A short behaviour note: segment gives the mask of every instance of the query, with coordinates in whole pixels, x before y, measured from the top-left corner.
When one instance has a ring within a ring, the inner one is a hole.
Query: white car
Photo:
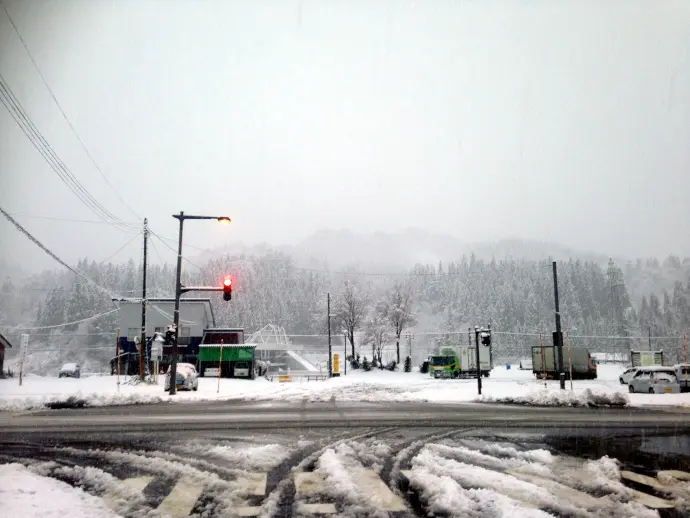
[[[652,394],[675,393],[680,393],[680,386],[672,367],[641,367],[638,371],[629,381],[629,393],[648,393]]]
[[[59,369],[59,378],[68,377],[76,378],[80,378],[80,368],[79,364],[75,363],[66,363]]]
[[[198,374],[194,365],[189,363],[178,363],[176,366],[176,390],[191,390],[198,391]],[[168,367],[165,379],[165,391],[170,390],[170,367]]]
[[[630,380],[636,373],[639,369],[639,367],[633,367],[627,369],[621,374],[619,378],[620,384],[628,384]]]

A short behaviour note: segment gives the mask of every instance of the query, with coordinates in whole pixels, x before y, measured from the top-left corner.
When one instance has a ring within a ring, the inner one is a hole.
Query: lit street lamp
[[[229,217],[223,216],[217,217],[211,216],[185,215],[182,210],[179,215],[173,215],[174,218],[179,220],[179,238],[175,290],[174,323],[174,340],[172,344],[170,371],[170,382],[169,395],[175,395],[176,391],[176,372],[178,348],[179,328],[180,314],[179,316],[180,300],[183,289],[181,282],[182,245],[183,229],[183,224],[185,220],[215,220],[222,224],[229,224],[231,221]],[[185,291],[191,291],[187,289]]]

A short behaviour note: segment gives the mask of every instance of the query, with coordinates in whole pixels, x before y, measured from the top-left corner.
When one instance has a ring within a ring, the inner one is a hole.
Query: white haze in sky
[[[508,237],[556,241],[575,248],[628,257],[690,252],[690,1],[375,1],[135,1],[3,0],[46,79],[89,151],[138,218],[118,198],[84,153],[39,76],[4,12],[0,9],[0,72],[53,149],[82,183],[109,210],[129,222],[147,216],[157,233],[176,238],[175,211],[231,216],[233,225],[221,228],[209,222],[188,222],[185,242],[208,248],[235,242],[293,243],[323,228],[394,232],[414,227],[472,242]],[[0,204],[68,262],[84,256],[101,261],[132,237],[108,225],[44,220],[28,216],[46,216],[83,220],[98,219],[65,186],[28,141],[4,107],[0,106]],[[1,257],[29,268],[55,264],[3,220],[0,224]],[[142,255],[137,239],[115,257],[121,260]],[[156,250],[170,262],[175,255],[159,243]]]

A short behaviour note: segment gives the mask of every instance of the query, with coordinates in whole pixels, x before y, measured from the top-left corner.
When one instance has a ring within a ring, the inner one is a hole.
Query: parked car
[[[198,391],[198,374],[194,365],[189,363],[178,363],[176,367],[176,390],[191,390]],[[170,388],[170,367],[168,367],[165,378],[165,382],[164,387],[167,392]]]
[[[621,374],[619,378],[620,384],[628,384],[630,380],[636,373],[639,369],[639,367],[632,367],[627,369]]]
[[[676,377],[673,367],[641,367],[638,371],[629,381],[629,393],[680,393],[680,386]]]
[[[67,377],[80,378],[80,368],[79,364],[75,363],[66,363],[59,369],[59,378]]]
[[[681,392],[690,392],[690,364],[678,364],[673,367],[677,378],[679,382]]]

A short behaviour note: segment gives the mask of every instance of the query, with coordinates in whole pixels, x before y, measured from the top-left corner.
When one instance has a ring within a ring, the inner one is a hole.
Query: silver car
[[[620,384],[628,384],[630,380],[636,373],[639,369],[639,367],[633,367],[625,370],[619,377]]]
[[[649,367],[638,369],[638,372],[629,380],[629,393],[648,393],[652,394],[675,393],[680,393],[680,387],[673,368],[665,367]]]

